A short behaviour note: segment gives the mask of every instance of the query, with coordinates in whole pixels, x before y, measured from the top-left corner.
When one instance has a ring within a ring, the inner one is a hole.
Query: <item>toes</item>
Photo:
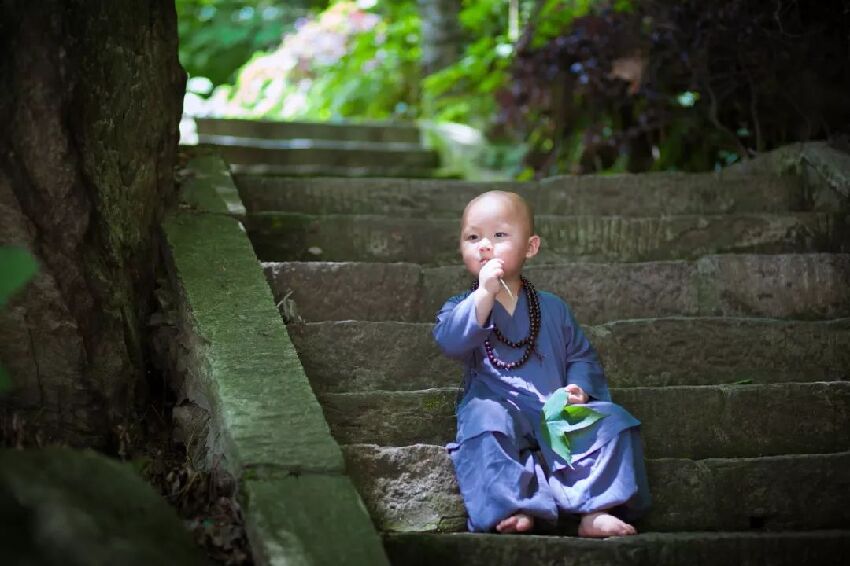
[[[516,530],[520,532],[527,531],[531,529],[533,525],[533,521],[530,517],[523,515],[518,518],[516,522]]]
[[[512,516],[503,520],[498,524],[496,528],[498,532],[512,532],[516,529],[517,523],[517,516]]]

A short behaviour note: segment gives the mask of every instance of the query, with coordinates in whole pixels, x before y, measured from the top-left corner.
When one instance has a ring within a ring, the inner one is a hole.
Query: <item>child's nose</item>
[[[488,252],[492,251],[492,245],[489,239],[485,238],[484,238],[480,241],[479,246],[479,252],[481,253]]]

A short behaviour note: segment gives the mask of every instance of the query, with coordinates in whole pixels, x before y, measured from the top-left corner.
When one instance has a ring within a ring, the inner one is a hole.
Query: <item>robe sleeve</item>
[[[444,354],[449,357],[457,359],[463,359],[482,344],[493,329],[489,315],[485,326],[481,326],[477,320],[473,295],[470,293],[465,295],[460,295],[450,298],[443,306],[436,316],[436,323],[432,330],[433,337]]]
[[[582,388],[592,400],[601,401],[612,401],[604,372],[595,350],[576,320],[569,306],[563,303],[564,309],[563,329],[566,345],[566,381],[564,385],[575,384]]]

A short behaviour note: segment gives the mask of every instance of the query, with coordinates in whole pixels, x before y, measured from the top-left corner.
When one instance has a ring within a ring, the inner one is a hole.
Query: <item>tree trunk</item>
[[[458,17],[461,0],[417,0],[421,21],[421,43],[422,47],[421,62],[423,75],[427,75],[437,71],[457,61],[460,55],[463,44],[463,35]]]
[[[0,5],[0,76],[5,77],[0,102],[0,245],[14,244],[26,248],[40,261],[40,274],[0,312],[0,360],[12,377],[13,387],[0,398],[0,415],[6,442],[12,437],[106,448],[117,426],[129,419],[145,383],[144,336],[154,276],[157,229],[165,202],[171,197],[185,75],[177,59],[176,14],[173,0],[4,0]]]

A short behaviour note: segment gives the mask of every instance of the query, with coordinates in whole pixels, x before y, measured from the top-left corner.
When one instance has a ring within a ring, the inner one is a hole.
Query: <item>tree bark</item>
[[[173,0],[4,0],[0,5],[0,76],[5,77],[0,102],[0,245],[14,244],[26,248],[40,261],[40,274],[0,312],[0,361],[12,375],[13,388],[0,397],[0,414],[7,443],[12,436],[104,448],[108,445],[116,427],[130,418],[145,384],[145,327],[154,280],[158,226],[164,206],[171,197],[185,75],[177,59],[176,14]]]
[[[427,75],[437,71],[457,61],[460,55],[463,45],[463,35],[458,16],[462,0],[417,0],[421,21],[421,43],[422,47],[421,64],[423,75]]]

